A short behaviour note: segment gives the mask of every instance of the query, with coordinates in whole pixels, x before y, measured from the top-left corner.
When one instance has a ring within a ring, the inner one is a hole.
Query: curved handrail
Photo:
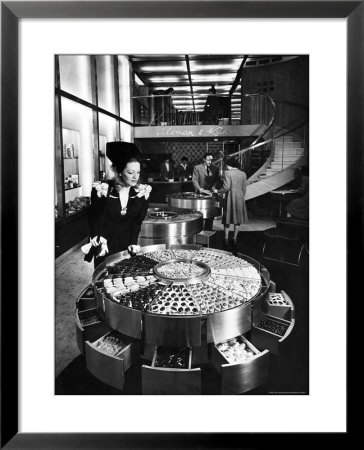
[[[229,157],[236,157],[241,156],[245,153],[250,150],[255,149],[267,144],[296,130],[300,128],[308,122],[308,118],[307,117],[296,126],[288,129],[271,138],[258,143],[254,143],[245,148],[238,151],[229,155]],[[307,111],[309,110],[306,106],[298,104],[291,102],[287,102],[280,100],[276,100],[276,102],[285,103],[301,107]],[[222,161],[223,157],[213,162],[214,164]],[[264,136],[268,130],[267,128],[261,136]],[[255,142],[262,137],[258,137],[254,142]],[[250,94],[253,95],[255,94]]]
[[[229,157],[237,156],[241,156],[242,155],[247,151],[251,149],[259,147],[254,147],[257,142],[270,130],[274,123],[276,116],[276,104],[275,102],[269,95],[256,93],[257,94],[245,94],[242,96],[246,97],[250,97],[261,96],[266,99],[270,102],[273,109],[272,115],[267,127],[253,142],[250,146],[244,149],[242,149],[237,152],[233,154],[230,154]],[[213,164],[217,164],[221,162],[223,159],[223,157],[219,159],[214,161]]]

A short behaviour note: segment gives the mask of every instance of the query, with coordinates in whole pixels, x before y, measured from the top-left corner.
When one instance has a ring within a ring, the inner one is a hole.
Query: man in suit
[[[216,186],[220,181],[220,177],[218,168],[212,165],[213,157],[212,153],[206,153],[203,158],[203,163],[195,166],[193,172],[192,181],[196,192],[201,193],[205,193],[209,194],[213,191],[216,191]],[[204,230],[212,230],[213,224],[213,218],[209,219],[204,219]]]
[[[182,180],[186,180],[193,177],[192,176],[193,168],[191,164],[189,164],[188,160],[189,159],[185,156],[181,158],[181,162],[180,163],[176,168],[176,173],[178,178]]]
[[[171,162],[170,161],[169,156],[165,157],[164,161],[160,166],[160,171],[162,180],[167,181],[170,179],[174,179],[174,170]]]

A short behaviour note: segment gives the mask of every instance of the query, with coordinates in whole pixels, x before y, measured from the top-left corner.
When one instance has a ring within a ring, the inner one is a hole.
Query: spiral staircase
[[[259,114],[260,118],[259,123],[266,122],[266,127],[262,134],[256,137],[252,144],[248,147],[241,149],[237,152],[228,156],[230,157],[234,156],[242,161],[245,154],[254,150],[264,151],[269,150],[269,156],[261,167],[248,178],[248,184],[246,192],[245,199],[248,200],[261,196],[279,188],[292,181],[295,177],[295,169],[308,164],[308,150],[307,139],[308,119],[307,108],[301,105],[291,104],[287,102],[274,100],[267,95],[263,95],[266,104],[263,121],[261,112]],[[295,120],[283,127],[276,124],[277,109],[282,105],[286,106],[289,105],[292,109]],[[245,96],[254,97],[254,94]],[[267,113],[269,105],[270,109],[269,113]]]
[[[308,154],[304,147],[302,140],[298,140],[298,138],[291,134],[287,134],[273,141],[272,150],[270,155],[265,164],[254,174],[248,180],[248,184],[245,198],[248,200],[265,194],[281,187],[293,180],[295,177],[295,169],[308,163]]]

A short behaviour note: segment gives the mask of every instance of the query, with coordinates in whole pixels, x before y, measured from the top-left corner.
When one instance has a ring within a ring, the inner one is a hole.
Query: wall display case
[[[153,245],[140,248],[140,253],[131,256],[127,251],[110,256],[94,272],[91,286],[81,294],[76,306],[76,325],[79,347],[84,355],[87,368],[103,382],[123,389],[126,370],[134,363],[141,364],[142,394],[201,394],[203,387],[203,372],[206,365],[215,368],[222,394],[237,394],[247,392],[264,383],[269,375],[269,357],[279,355],[281,343],[287,340],[294,326],[294,312],[293,303],[286,293],[276,293],[267,269],[250,257],[240,254],[236,256],[228,252],[194,245]],[[274,306],[288,306],[289,310],[279,310],[275,316]],[[259,308],[259,321],[255,311]]]
[[[105,157],[106,143],[122,139],[129,142],[132,140],[131,124],[128,120],[131,114],[130,91],[129,78],[130,64],[127,58],[113,55],[57,55],[55,59],[55,85],[56,89],[55,104],[55,205],[56,257],[88,237],[89,229],[85,214],[90,202],[90,197],[93,181],[107,179],[110,166],[109,160]],[[120,117],[121,112],[125,117]]]

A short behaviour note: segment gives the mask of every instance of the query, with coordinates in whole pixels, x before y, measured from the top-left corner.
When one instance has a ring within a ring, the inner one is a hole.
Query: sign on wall
[[[153,139],[158,138],[165,139],[171,138],[175,139],[194,138],[210,138],[212,139],[221,138],[257,136],[263,133],[266,129],[266,125],[257,124],[255,125],[201,125],[179,126],[166,126],[136,127],[134,130],[134,139]]]

